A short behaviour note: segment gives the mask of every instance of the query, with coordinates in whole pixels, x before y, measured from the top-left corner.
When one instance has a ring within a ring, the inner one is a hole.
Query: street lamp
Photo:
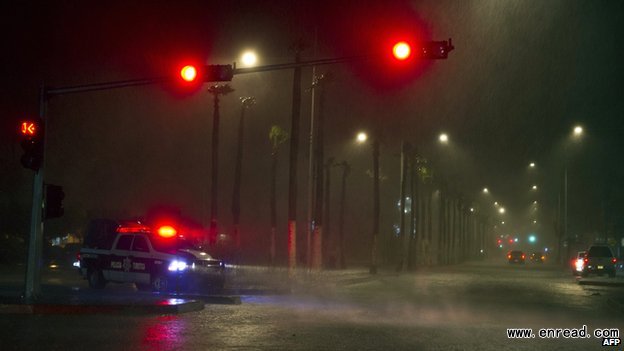
[[[441,143],[444,144],[448,144],[449,140],[449,138],[447,134],[445,133],[441,133],[438,138]]]
[[[529,165],[530,168],[535,168],[535,163],[533,162],[532,161]]]
[[[483,188],[483,193],[487,194],[488,192],[489,194],[489,191],[487,187],[485,188]]]
[[[241,62],[244,68],[245,67],[252,67],[256,65],[258,59],[256,54],[252,51],[245,51],[241,56]]]
[[[370,274],[377,274],[377,251],[380,222],[380,189],[379,179],[380,181],[379,172],[379,152],[380,154],[379,136],[375,134],[372,141],[373,163],[373,227],[372,236],[371,259],[371,263],[369,271]],[[361,144],[367,141],[368,137],[365,132],[358,133],[356,138],[357,142]]]
[[[564,169],[564,220],[563,237],[568,241],[568,230],[567,231],[568,223],[568,160],[567,143],[566,143],[564,159],[565,166]],[[579,141],[584,132],[582,126],[578,125],[573,128],[573,129],[571,138],[575,141]],[[570,243],[568,242],[567,249],[567,258],[570,254]]]
[[[505,208],[501,207],[500,209],[499,207],[499,212],[500,214],[504,214],[505,212]]]
[[[361,144],[367,141],[368,137],[368,135],[364,132],[359,132],[356,137],[356,141]]]
[[[583,133],[583,128],[580,126],[575,126],[573,130],[573,135],[577,137],[581,136]]]

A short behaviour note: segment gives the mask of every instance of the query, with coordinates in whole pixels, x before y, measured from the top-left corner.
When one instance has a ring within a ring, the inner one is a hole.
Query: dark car
[[[615,277],[616,265],[617,260],[608,246],[604,245],[594,245],[588,249],[584,259],[584,264],[581,273],[581,277],[586,277],[590,274],[596,274],[600,276],[607,273],[611,277]]]
[[[524,264],[525,262],[525,255],[522,251],[516,250],[514,250],[509,252],[507,256],[509,264],[510,263],[517,263]]]
[[[541,252],[533,252],[530,256],[530,261],[534,263],[543,263],[545,259],[545,257],[543,253]]]

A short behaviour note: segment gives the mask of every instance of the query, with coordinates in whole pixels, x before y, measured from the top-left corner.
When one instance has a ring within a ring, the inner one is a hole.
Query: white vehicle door
[[[111,251],[111,255],[110,264],[107,277],[107,271],[104,271],[104,277],[108,280],[119,282],[126,282],[131,281],[130,273],[131,267],[130,250],[134,236],[134,234],[121,234],[117,241],[114,248]]]

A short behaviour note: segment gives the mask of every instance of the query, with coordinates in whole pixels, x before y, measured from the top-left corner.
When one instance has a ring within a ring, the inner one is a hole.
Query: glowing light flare
[[[158,228],[158,232],[157,230],[159,236],[165,238],[169,238],[173,237],[177,234],[177,230],[171,226],[162,226]]]
[[[183,80],[187,82],[194,82],[197,77],[198,73],[196,67],[191,65],[185,65],[180,71],[180,75]]]
[[[25,121],[21,123],[21,134],[25,136],[35,136],[38,131],[38,129],[36,123],[31,121]]]
[[[246,51],[248,52],[243,53],[241,57],[242,64],[246,67],[251,67],[257,64],[257,57],[255,53],[250,51]]]
[[[394,57],[398,60],[403,61],[407,59],[411,56],[411,49],[410,45],[406,42],[404,41],[400,41],[393,46],[392,52]]]
[[[368,137],[367,133],[361,132],[359,134],[358,132],[356,139],[358,143],[363,143],[367,141]]]
[[[580,126],[575,126],[573,130],[573,134],[576,136],[578,136],[582,135],[583,131],[583,128]]]

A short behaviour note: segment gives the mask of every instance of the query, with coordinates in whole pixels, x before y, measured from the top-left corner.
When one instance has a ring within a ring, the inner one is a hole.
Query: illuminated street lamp
[[[361,144],[362,143],[366,142],[368,138],[368,135],[364,132],[359,132],[356,137],[356,141]]]
[[[500,209],[498,210],[500,214],[504,214],[505,212],[505,208],[501,207],[502,208],[498,208]]]
[[[257,55],[252,51],[245,51],[241,56],[241,62],[244,68],[245,67],[252,67],[256,65],[258,60]]]
[[[537,190],[537,185],[533,185],[532,188],[532,190]]]
[[[441,133],[438,138],[441,143],[443,144],[447,144],[449,140],[449,138],[447,134],[445,133]]]
[[[529,165],[530,168],[535,168],[535,163],[533,162],[532,161]]]
[[[565,155],[564,180],[564,213],[563,215],[564,219],[563,232],[563,236],[567,242],[568,239],[568,229],[567,231],[568,223],[567,215],[568,209],[568,169],[567,165],[568,161],[567,142],[566,145]],[[578,125],[573,128],[572,139],[576,141],[580,140],[582,135],[584,131],[582,126]],[[571,256],[570,255],[570,246],[568,242],[567,249],[567,257]],[[559,245],[559,251],[561,251],[561,245]]]
[[[483,193],[487,194],[488,192],[489,194],[489,191],[487,187],[483,188]]]
[[[371,254],[371,263],[369,271],[370,274],[377,274],[377,269],[378,241],[380,222],[380,194],[379,159],[380,145],[378,135],[374,135],[372,140],[373,166],[373,226]],[[368,137],[365,132],[358,133],[356,138],[357,142],[361,144],[367,141]]]
[[[583,128],[580,126],[575,126],[573,130],[573,135],[576,137],[580,137],[583,133]]]

